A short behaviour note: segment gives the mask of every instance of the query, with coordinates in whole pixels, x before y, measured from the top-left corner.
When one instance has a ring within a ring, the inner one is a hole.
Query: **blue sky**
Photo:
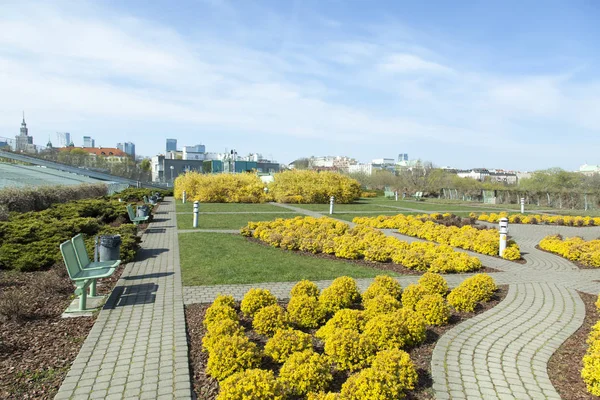
[[[346,155],[366,163],[374,158],[395,158],[400,152],[441,166],[498,168],[532,170],[558,166],[573,171],[583,163],[600,165],[600,54],[598,50],[600,3],[593,1],[414,2],[346,0],[262,1],[193,0],[163,1],[55,1],[33,2],[7,0],[0,4],[0,136],[11,137],[17,133],[23,108],[35,142],[43,144],[58,131],[70,131],[79,146],[85,134],[94,137],[98,145],[109,147],[121,141],[134,141],[138,153],[149,156],[164,151],[166,138],[177,138],[179,146],[204,143],[209,151],[237,150],[239,154],[258,152],[286,163],[303,156]]]

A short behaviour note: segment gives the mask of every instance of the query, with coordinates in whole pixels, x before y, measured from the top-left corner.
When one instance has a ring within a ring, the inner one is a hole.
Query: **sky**
[[[134,141],[137,154],[151,156],[165,152],[165,138],[177,138],[178,146],[204,144],[211,153],[234,149],[241,155],[256,152],[285,164],[301,157],[343,155],[366,163],[375,158],[397,158],[399,153],[409,153],[409,157],[456,168],[500,168],[525,171],[558,167],[576,171],[581,164],[600,164],[600,7],[598,1],[479,1],[297,0],[59,1],[0,0],[0,138],[18,134],[23,109],[34,143],[44,145],[59,132],[69,131],[78,147],[84,135],[94,137],[97,146],[114,147],[117,142]]]

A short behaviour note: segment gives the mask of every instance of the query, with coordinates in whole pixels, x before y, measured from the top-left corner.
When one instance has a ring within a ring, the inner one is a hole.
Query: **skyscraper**
[[[28,135],[28,129],[25,122],[24,115],[23,111],[23,119],[22,121],[19,135],[14,136],[16,140],[15,143],[15,150],[18,151],[35,152],[35,149],[33,145],[33,137]]]
[[[57,139],[57,143],[58,147],[68,147],[71,142],[71,134],[68,132],[58,132],[56,133]]]
[[[89,147],[94,148],[95,146],[95,140],[93,139],[89,136],[83,136],[83,147]]]
[[[129,155],[133,158],[135,158],[135,144],[131,142],[126,142],[122,143],[117,143],[117,148],[122,151]]]
[[[177,151],[177,139],[166,139],[166,152],[173,151]]]

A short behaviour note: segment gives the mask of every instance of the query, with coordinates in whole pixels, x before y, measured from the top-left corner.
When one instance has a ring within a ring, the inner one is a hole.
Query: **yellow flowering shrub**
[[[333,379],[331,371],[331,366],[326,356],[316,353],[312,350],[305,350],[305,351],[293,353],[285,362],[281,368],[279,374],[279,380],[288,393],[297,396],[304,396],[311,392],[325,390]]]
[[[349,177],[338,173],[323,171],[319,172],[310,170],[292,170],[278,173],[274,175],[274,180],[269,186],[269,193],[279,202],[285,202],[292,196],[298,196],[295,202],[308,203],[316,203],[325,204],[329,203],[331,196],[335,196],[335,203],[342,204],[350,203],[359,199],[361,194],[361,191],[359,182]]]
[[[325,341],[331,336],[341,329],[347,329],[354,330],[361,333],[366,323],[364,312],[360,310],[350,309],[341,309],[334,314],[332,318],[327,321],[325,325],[320,328],[315,334],[316,337]]]
[[[205,335],[202,340],[203,347],[207,352],[211,352],[215,344],[224,336],[244,335],[244,330],[238,321],[226,318],[221,320],[212,322],[208,327]]]
[[[600,295],[599,295],[596,302],[595,303],[595,304],[597,311],[600,311]]]
[[[211,324],[215,322],[219,322],[225,319],[229,319],[235,321],[239,320],[237,313],[234,308],[224,305],[217,304],[213,304],[207,308],[203,322],[205,327],[209,328]]]
[[[583,367],[581,371],[581,376],[586,385],[588,392],[596,396],[600,396],[600,321],[593,326],[587,341],[588,348],[584,357],[583,358]]]
[[[282,400],[285,398],[282,386],[275,378],[272,371],[257,369],[249,369],[234,374],[229,377],[219,384],[220,390],[216,400]]]
[[[360,294],[355,280],[350,277],[343,276],[335,279],[330,286],[323,290],[319,298],[319,301],[323,307],[323,308],[326,313],[333,314],[343,308],[348,308],[360,299]]]
[[[418,301],[426,295],[430,293],[425,287],[419,284],[409,284],[404,290],[402,297],[402,307],[407,308],[414,309]]]
[[[521,254],[519,249],[516,245],[512,244],[513,245],[508,245],[504,250],[502,256],[502,258],[509,260],[517,260],[521,259]]]
[[[174,184],[174,195],[176,199],[182,199],[182,193],[186,190],[186,196],[188,201],[199,201],[205,203],[263,203],[268,200],[268,196],[264,193],[264,184],[256,174],[249,173],[231,174],[205,174],[191,171],[176,177]]]
[[[290,293],[291,297],[293,297],[301,295],[305,295],[313,297],[319,297],[320,291],[315,283],[311,281],[307,280],[302,280],[295,284]]]
[[[258,311],[254,316],[252,323],[253,328],[257,333],[268,336],[272,336],[277,330],[286,328],[288,324],[288,319],[284,309],[276,304],[274,305],[266,306]]]
[[[314,328],[318,327],[325,317],[325,310],[319,300],[315,297],[304,295],[291,297],[287,307],[289,321],[301,328]]]
[[[490,300],[497,288],[492,278],[486,274],[479,274],[467,279],[454,289],[450,293],[447,297],[448,303],[458,311],[464,311],[473,312],[476,305],[480,302]]]
[[[376,349],[374,344],[366,337],[354,330],[346,329],[340,329],[326,340],[324,348],[325,352],[329,357],[331,361],[335,363],[337,369],[341,371],[349,370],[354,371],[365,367],[371,361]]]
[[[405,397],[408,390],[414,389],[418,379],[416,369],[407,352],[405,352],[396,348],[380,352],[376,355],[371,368],[367,368],[349,377],[346,382],[342,385],[341,396],[344,400],[379,400],[400,399]]]
[[[307,400],[341,400],[340,395],[339,393],[328,392],[328,393],[323,392],[320,392],[316,393],[309,393],[307,397]]]
[[[535,224],[558,225],[574,226],[578,227],[585,226],[595,226],[600,225],[600,218],[587,216],[568,216],[539,214],[527,214],[527,215],[518,213],[509,215],[505,212],[498,214],[489,214],[483,213],[478,216],[478,220],[496,223],[503,217],[508,218],[509,223],[522,224]]]
[[[576,261],[588,266],[600,267],[600,239],[586,241],[579,237],[575,237],[564,239],[559,235],[550,235],[541,240],[539,244],[541,249],[557,254],[572,261]]]
[[[397,347],[401,348],[411,341],[409,335],[408,327],[404,319],[398,318],[398,314],[379,314],[369,320],[364,329],[363,336],[367,338],[375,345],[378,350],[382,350]]]
[[[448,292],[449,288],[446,280],[439,274],[430,272],[426,272],[426,273],[422,275],[418,282],[419,286],[423,287],[428,293],[433,294],[438,294],[444,297]]]
[[[221,381],[235,373],[248,369],[258,367],[261,359],[261,355],[255,343],[251,342],[246,336],[237,335],[231,336],[224,336],[213,345],[209,355],[206,371],[211,376],[220,381]]]
[[[393,278],[389,276],[385,275],[376,276],[374,280],[367,289],[362,295],[363,304],[367,301],[377,296],[386,294],[391,296],[399,300],[401,297],[402,292],[402,288],[400,284]]]
[[[264,349],[264,353],[275,361],[282,363],[286,361],[290,355],[296,352],[300,352],[308,349],[312,349],[312,343],[311,336],[301,331],[290,329],[283,329],[276,332],[273,337],[266,342]]]
[[[269,290],[263,289],[257,289],[253,288],[247,292],[242,300],[240,307],[242,312],[247,316],[254,316],[254,314],[262,308],[270,305],[274,305],[277,303],[277,299]]]
[[[364,314],[366,319],[370,319],[374,317],[379,314],[390,313],[400,309],[401,305],[400,301],[393,297],[387,294],[385,294],[376,297],[364,302]]]
[[[235,308],[235,301],[233,297],[234,296],[228,295],[219,294],[215,299],[212,304],[212,305],[221,306],[227,306],[233,308]]]
[[[448,322],[450,315],[450,310],[444,298],[439,294],[429,294],[422,297],[417,303],[414,310],[419,314],[422,315],[427,325],[437,326],[446,325]]]
[[[412,346],[422,343],[426,337],[426,324],[423,316],[411,309],[404,307],[394,313],[398,319],[404,321],[408,331],[408,338],[407,345]]]

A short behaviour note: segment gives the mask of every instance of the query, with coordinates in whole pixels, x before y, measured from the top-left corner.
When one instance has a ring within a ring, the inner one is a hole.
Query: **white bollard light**
[[[330,199],[330,210],[329,214],[332,215],[334,211],[334,198],[335,200],[334,196],[331,196]]]
[[[264,190],[265,196],[268,192],[268,186],[267,188],[265,185]]]
[[[197,228],[198,226],[198,221],[199,207],[199,203],[198,201],[194,201],[193,206],[193,228]]]
[[[502,257],[503,253],[506,248],[507,244],[508,226],[508,219],[506,218],[501,218],[499,221],[499,230],[500,234],[499,249],[499,256]]]
[[[395,191],[395,201],[398,201],[398,191]]]
[[[524,212],[525,198],[521,197],[523,198],[520,198],[521,210],[522,215]]]
[[[182,203],[185,204],[186,202],[186,191],[183,191],[182,196]]]

